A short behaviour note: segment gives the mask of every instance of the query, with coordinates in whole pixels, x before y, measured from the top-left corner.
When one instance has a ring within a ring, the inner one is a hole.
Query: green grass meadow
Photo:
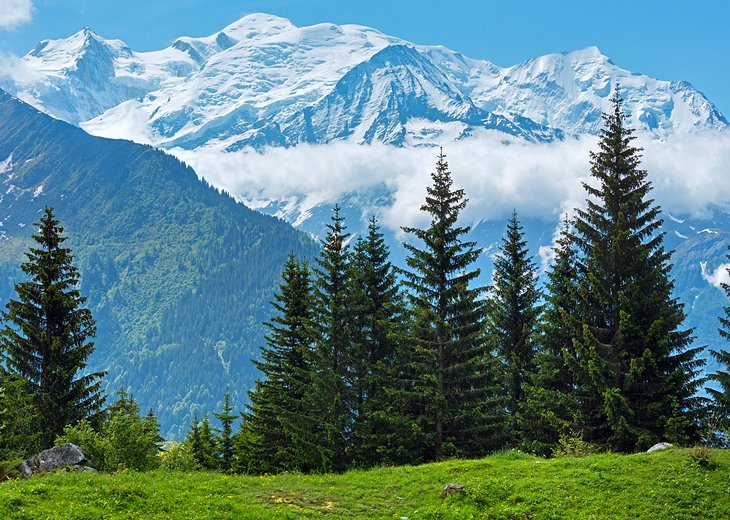
[[[398,467],[349,472],[341,475],[316,475],[236,476],[204,472],[120,472],[112,474],[62,473],[0,483],[0,518],[25,519],[110,519],[114,518],[225,519],[375,518],[380,519],[540,519],[557,518],[580,519],[687,519],[691,518],[730,519],[730,451],[715,451],[715,463],[710,467],[699,465],[686,449],[671,449],[651,454],[623,455],[602,454],[581,458],[542,459],[510,451],[479,460],[454,460],[414,467]],[[464,484],[463,492],[444,499],[442,489],[448,483]]]

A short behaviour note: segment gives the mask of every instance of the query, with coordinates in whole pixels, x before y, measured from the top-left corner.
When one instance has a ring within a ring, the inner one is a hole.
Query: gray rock
[[[45,450],[31,458],[25,463],[27,469],[32,473],[49,471],[63,467],[81,465],[86,462],[86,457],[80,447],[76,445],[68,443]],[[25,472],[21,464],[21,469],[25,476]]]
[[[663,450],[669,448],[673,446],[673,444],[665,442],[661,442],[654,445],[646,451],[648,452],[646,453],[651,453],[656,451]]]
[[[29,466],[25,462],[21,462],[22,463],[18,466],[21,472],[23,478],[26,479],[31,477],[33,473]]]
[[[443,495],[444,497],[448,497],[454,494],[462,491],[464,487],[464,485],[455,483],[449,483],[444,487],[443,491]]]

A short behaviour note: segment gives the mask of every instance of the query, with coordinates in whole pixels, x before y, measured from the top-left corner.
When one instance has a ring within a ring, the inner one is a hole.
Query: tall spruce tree
[[[527,249],[522,227],[519,222],[516,211],[513,212],[495,262],[492,293],[488,303],[488,331],[494,340],[503,364],[503,372],[505,381],[506,409],[509,417],[508,428],[509,441],[514,447],[521,437],[518,431],[518,415],[525,400],[524,385],[529,381],[535,369],[536,334],[540,309],[539,304],[540,294],[537,288],[537,268]]]
[[[718,366],[718,370],[708,377],[717,383],[720,388],[707,388],[708,393],[712,399],[711,409],[718,427],[724,430],[726,435],[730,437],[730,351],[726,349],[710,350]],[[724,307],[725,316],[719,318],[721,325],[719,329],[720,335],[730,342],[730,305]],[[728,298],[730,298],[730,285],[724,282],[722,286]],[[730,268],[727,273],[730,274]]]
[[[361,467],[384,463],[393,463],[409,461],[406,448],[408,440],[408,420],[399,407],[399,396],[403,387],[401,349],[405,333],[404,322],[404,305],[395,268],[389,260],[390,253],[374,216],[369,223],[367,235],[358,238],[354,248],[351,264],[351,274],[353,295],[351,299],[352,326],[351,337],[351,374],[353,429],[352,451],[354,464]]]
[[[254,362],[263,375],[249,395],[251,402],[245,415],[238,438],[238,448],[239,470],[256,473],[286,471],[308,471],[320,467],[319,448],[310,437],[313,421],[310,410],[309,395],[312,383],[313,343],[312,318],[313,314],[311,274],[308,264],[290,255],[283,269],[281,283],[272,303],[275,313],[274,317],[265,325],[268,329],[265,346],[261,352],[261,360]]]
[[[78,289],[79,273],[74,265],[70,249],[62,246],[66,239],[52,209],[46,207],[33,240],[38,244],[27,253],[27,261],[20,266],[29,279],[14,286],[18,297],[8,302],[3,317],[6,325],[0,333],[0,349],[9,372],[16,374],[28,382],[40,412],[42,445],[51,446],[55,438],[62,433],[65,426],[86,419],[91,419],[99,413],[104,401],[100,388],[103,372],[86,373],[87,360],[95,348],[91,339],[95,333],[95,323],[89,309],[82,307],[85,302]]]
[[[494,379],[487,344],[483,336],[484,318],[483,287],[472,287],[480,271],[473,267],[480,253],[474,242],[463,240],[470,228],[458,226],[458,216],[468,203],[463,190],[453,188],[453,182],[444,154],[440,152],[422,210],[430,215],[431,223],[426,229],[407,227],[403,230],[413,235],[422,245],[404,244],[408,254],[406,262],[409,270],[403,272],[413,315],[413,344],[411,355],[413,410],[428,441],[424,458],[437,460],[450,455],[476,456],[497,447],[496,414],[493,405]]]
[[[352,333],[352,301],[349,238],[339,206],[335,205],[326,237],[322,241],[322,250],[316,262],[314,291],[315,309],[315,365],[313,390],[310,394],[311,409],[317,421],[316,432],[320,437],[318,442],[322,459],[322,469],[337,472],[345,470],[352,456],[348,451],[352,438],[352,408],[354,399],[348,382],[352,379],[351,349]]]
[[[218,431],[219,434],[217,442],[221,469],[228,472],[232,469],[235,450],[233,434],[233,423],[239,416],[233,413],[233,408],[230,402],[230,393],[228,387],[226,387],[222,411],[213,415],[220,421],[221,427]]]
[[[567,365],[574,360],[573,349],[573,340],[576,336],[578,327],[575,311],[577,284],[576,267],[577,255],[570,239],[571,225],[567,215],[553,249],[554,257],[548,269],[545,290],[545,300],[540,318],[538,350],[535,359],[536,369],[525,386],[525,399],[521,406],[519,430],[521,435],[521,448],[526,451],[548,456],[557,444],[561,436],[579,434],[576,430],[581,423],[578,413],[579,407],[575,395],[576,381]]]
[[[640,149],[633,145],[633,130],[626,128],[619,89],[612,99],[613,110],[605,115],[597,152],[591,153],[591,174],[594,184],[583,183],[588,194],[587,209],[578,210],[573,239],[579,251],[577,302],[582,328],[575,344],[583,415],[587,440],[617,451],[638,451],[666,438],[684,442],[694,434],[695,414],[699,403],[694,393],[701,383],[697,375],[701,362],[696,358],[701,348],[690,348],[692,330],[681,330],[684,317],[683,307],[672,294],[674,284],[670,278],[669,253],[664,250],[659,206],[649,197],[651,186],[645,171],[640,169]]]

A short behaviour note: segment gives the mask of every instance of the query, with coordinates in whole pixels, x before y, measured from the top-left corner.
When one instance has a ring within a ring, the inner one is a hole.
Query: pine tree
[[[186,438],[186,444],[189,446],[193,456],[203,469],[218,469],[218,464],[215,454],[215,438],[213,434],[207,414],[203,420],[199,421],[196,415],[194,419]]]
[[[85,301],[77,288],[79,277],[78,269],[73,266],[71,250],[62,246],[66,239],[51,208],[46,207],[37,232],[32,238],[38,245],[26,253],[27,261],[20,266],[30,280],[14,285],[19,299],[9,301],[2,318],[7,324],[0,334],[0,348],[9,371],[18,375],[28,382],[41,414],[42,445],[50,446],[66,425],[98,415],[104,400],[100,388],[103,372],[86,373],[87,360],[95,348],[89,339],[95,335],[95,323],[89,309],[81,307]]]
[[[492,294],[489,301],[488,330],[496,343],[497,351],[504,363],[503,372],[505,376],[506,410],[510,417],[508,429],[511,444],[516,446],[519,436],[517,429],[517,416],[525,400],[523,385],[527,383],[535,370],[535,341],[540,309],[538,305],[540,294],[536,286],[537,280],[537,267],[529,255],[521,226],[517,217],[516,211],[513,211],[495,263]]]
[[[726,435],[730,436],[730,351],[726,349],[710,350],[711,354],[716,361],[719,369],[708,378],[718,383],[719,388],[707,388],[708,393],[712,399],[711,410],[718,427],[724,430]],[[727,340],[730,340],[730,305],[724,307],[725,316],[719,318],[721,326],[719,330],[720,335]],[[722,286],[728,298],[730,298],[730,285],[723,282]],[[730,274],[730,268],[727,273]]]
[[[351,412],[353,417],[353,433],[352,450],[355,465],[361,467],[383,463],[404,462],[404,445],[408,442],[407,429],[403,424],[410,424],[398,407],[398,390],[402,388],[400,349],[405,332],[404,325],[404,307],[396,271],[389,259],[390,253],[376,219],[372,217],[366,236],[357,239],[351,264],[352,295],[351,314],[352,329],[351,336],[350,386],[354,400]]]
[[[262,349],[261,360],[254,362],[263,375],[250,395],[250,404],[242,422],[238,440],[238,457],[243,465],[240,470],[256,473],[286,471],[310,471],[320,466],[319,447],[314,441],[312,431],[314,422],[310,408],[309,395],[312,390],[313,336],[312,324],[313,310],[312,300],[313,294],[308,264],[290,255],[284,267],[281,284],[272,304],[275,311],[274,317],[265,326],[269,329],[266,338],[267,345]]]
[[[328,234],[322,242],[322,250],[318,258],[315,273],[315,357],[314,384],[311,396],[311,409],[317,421],[315,431],[320,437],[319,443],[323,470],[339,472],[347,468],[350,458],[347,449],[351,441],[351,409],[353,401],[351,390],[347,383],[351,378],[351,330],[352,320],[351,307],[350,251],[347,243],[350,235],[345,232],[344,218],[340,214],[340,207],[336,205],[328,228]]]
[[[550,455],[561,436],[579,435],[578,427],[581,423],[578,413],[579,407],[575,394],[576,382],[567,365],[574,360],[573,349],[573,340],[576,336],[578,327],[574,309],[576,300],[576,269],[577,255],[570,238],[571,225],[566,216],[559,236],[553,249],[554,257],[547,273],[546,293],[539,326],[539,347],[535,357],[536,370],[525,387],[525,399],[521,407],[519,428],[522,437],[521,450],[542,455]]]
[[[670,439],[681,442],[693,435],[698,404],[695,392],[701,382],[697,377],[699,348],[690,348],[692,330],[680,330],[684,317],[683,306],[672,295],[673,285],[669,272],[669,253],[664,250],[659,208],[650,197],[651,185],[644,170],[639,169],[640,149],[633,146],[633,130],[626,128],[619,89],[612,100],[614,110],[605,116],[597,152],[591,153],[591,174],[595,184],[583,183],[588,194],[587,209],[578,210],[573,238],[579,252],[577,306],[582,326],[575,345],[586,439],[617,451],[644,449],[661,440]]]
[[[406,243],[408,271],[404,271],[405,284],[410,291],[409,299],[414,318],[411,358],[412,386],[414,412],[428,441],[424,458],[438,460],[451,455],[476,456],[496,447],[495,414],[490,408],[493,403],[493,373],[489,364],[490,354],[483,336],[484,316],[483,287],[471,287],[481,271],[473,266],[480,253],[473,242],[463,240],[470,228],[457,226],[458,216],[468,203],[463,190],[452,188],[453,181],[444,154],[440,152],[422,210],[430,214],[431,222],[427,229],[403,228],[422,243],[422,248]]]
[[[233,422],[238,418],[238,414],[233,414],[233,408],[230,403],[230,393],[228,387],[226,387],[222,412],[215,414],[215,417],[220,421],[221,425],[217,442],[220,459],[220,467],[225,471],[231,471],[234,457]]]

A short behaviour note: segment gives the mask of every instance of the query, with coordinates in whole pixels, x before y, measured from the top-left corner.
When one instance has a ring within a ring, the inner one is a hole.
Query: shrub
[[[160,451],[158,455],[160,468],[169,471],[189,471],[200,470],[201,466],[196,459],[189,445],[184,443],[170,443]]]
[[[697,446],[689,450],[690,451],[686,454],[692,463],[699,467],[710,469],[714,469],[718,467],[717,455],[714,450],[705,446]]]
[[[20,478],[22,476],[19,467],[21,463],[21,459],[14,459],[10,460],[0,460],[0,482],[3,482],[7,480]]]
[[[553,450],[552,456],[556,458],[569,457],[585,457],[597,453],[598,450],[596,446],[590,443],[586,442],[583,438],[582,432],[574,432],[569,435],[561,435],[556,446]]]
[[[131,396],[122,390],[118,393],[119,399],[110,406],[105,418],[96,430],[87,422],[83,421],[73,426],[67,426],[64,430],[64,435],[55,440],[57,445],[69,442],[79,445],[84,450],[95,468],[102,471],[113,471],[123,469],[130,469],[143,471],[156,468],[158,464],[157,454],[159,450],[158,443],[161,440],[159,436],[157,422],[153,415],[142,417],[139,413],[138,406]]]

